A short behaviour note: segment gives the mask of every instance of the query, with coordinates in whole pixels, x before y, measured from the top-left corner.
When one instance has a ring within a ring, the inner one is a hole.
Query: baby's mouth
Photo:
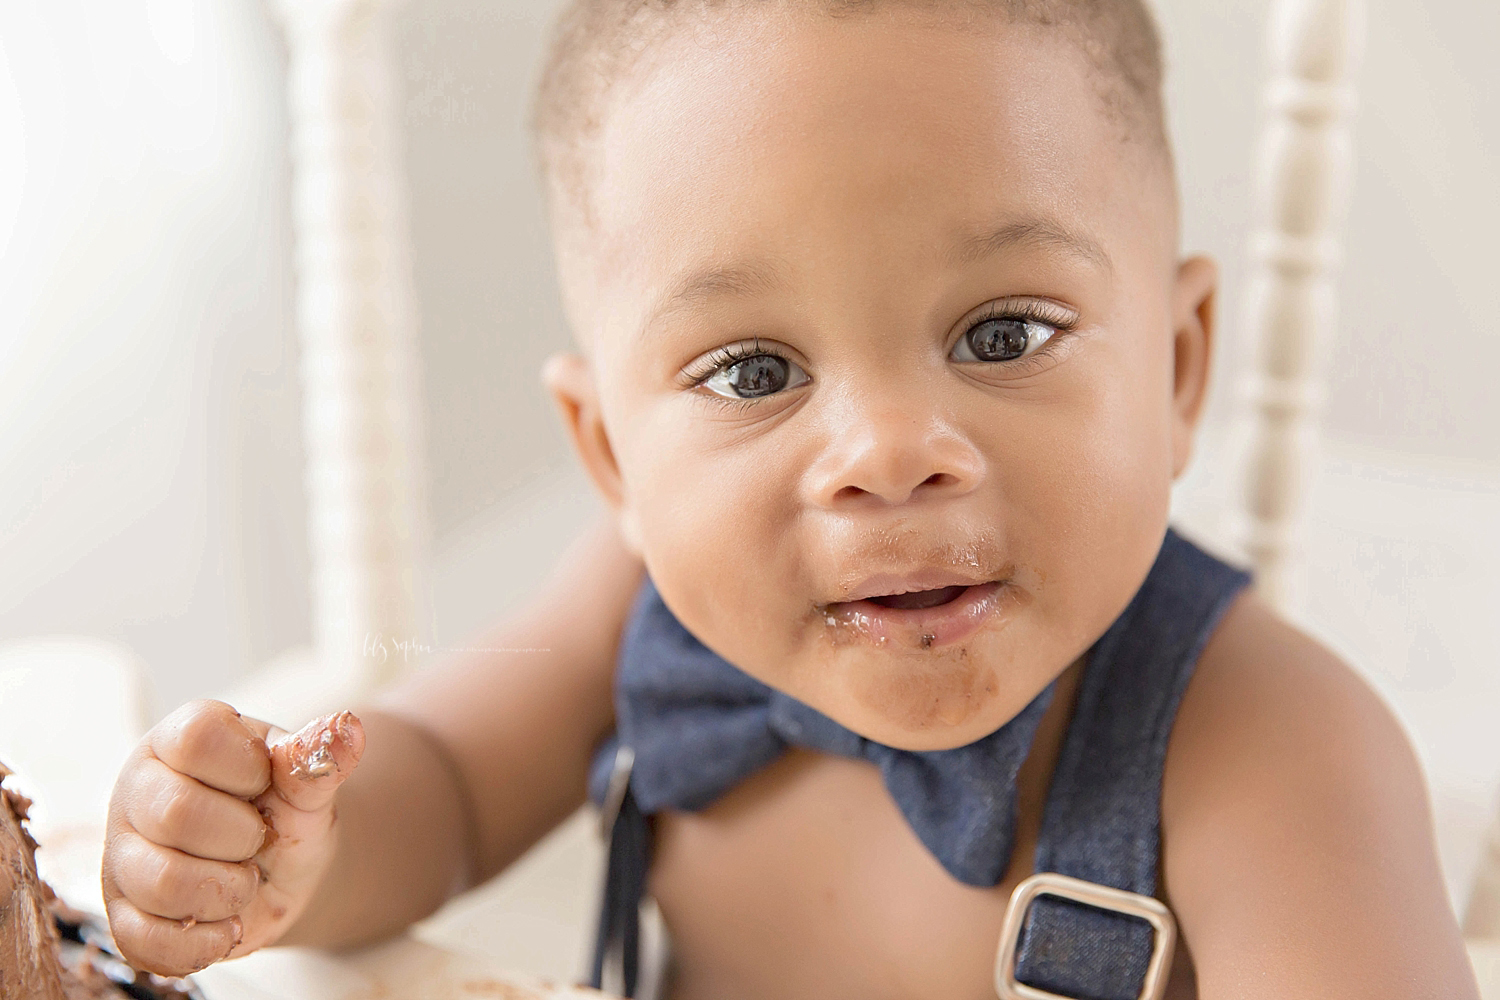
[[[960,585],[928,590],[870,597],[866,600],[883,607],[901,610],[920,610],[948,604],[960,597],[969,587]]]
[[[831,639],[838,645],[864,641],[877,646],[927,650],[961,641],[974,634],[989,621],[1017,603],[1007,599],[1016,588],[1006,580],[972,584],[958,584],[929,589],[870,595],[846,601],[831,603],[820,608],[824,623],[831,631]]]

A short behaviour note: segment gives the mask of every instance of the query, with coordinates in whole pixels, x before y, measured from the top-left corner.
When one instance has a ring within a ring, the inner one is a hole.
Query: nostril
[[[898,502],[910,498],[919,493],[927,493],[929,488],[935,487],[940,491],[960,482],[960,478],[950,473],[933,473],[914,487],[897,495],[894,489],[890,492],[853,485],[846,485],[836,491],[832,498],[832,502],[843,504],[853,503],[872,496],[877,496],[889,502]]]

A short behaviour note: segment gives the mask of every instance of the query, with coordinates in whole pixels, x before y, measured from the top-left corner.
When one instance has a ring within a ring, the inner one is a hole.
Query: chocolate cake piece
[[[12,773],[0,762],[0,997],[4,1000],[156,1000],[191,1000],[194,996],[169,981],[135,971],[112,953],[106,932],[85,916],[67,908],[38,876],[35,861],[36,844],[25,825],[31,801],[3,784]],[[58,932],[60,926],[68,931],[68,939]]]
[[[49,896],[36,872],[34,854],[36,846],[24,824],[31,801],[2,785],[11,772],[0,763],[0,996],[22,1000],[69,1000],[64,990],[59,937],[53,922]]]

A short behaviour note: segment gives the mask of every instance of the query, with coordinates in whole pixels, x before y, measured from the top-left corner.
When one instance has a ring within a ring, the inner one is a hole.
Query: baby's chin
[[[848,729],[875,742],[899,749],[918,751],[945,750],[967,745],[994,733],[1021,712],[1052,679],[1054,673],[1037,664],[1016,664],[994,636],[981,635],[969,642],[918,653],[865,648],[844,648],[833,651],[814,673],[822,682],[804,697],[789,691]]]

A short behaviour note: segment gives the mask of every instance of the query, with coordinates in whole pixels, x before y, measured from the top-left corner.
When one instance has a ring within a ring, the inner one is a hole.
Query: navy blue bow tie
[[[617,677],[617,730],[613,743],[596,755],[590,790],[597,803],[605,799],[616,748],[623,744],[635,752],[629,788],[641,813],[701,809],[795,745],[834,755],[867,760],[879,767],[889,792],[920,840],[955,878],[969,885],[991,887],[1001,881],[1011,856],[1017,812],[1016,777],[1052,695],[1051,685],[1001,729],[965,747],[927,752],[897,750],[863,738],[806,705],[754,679],[709,650],[680,624],[649,582],[642,590],[623,641]]]

